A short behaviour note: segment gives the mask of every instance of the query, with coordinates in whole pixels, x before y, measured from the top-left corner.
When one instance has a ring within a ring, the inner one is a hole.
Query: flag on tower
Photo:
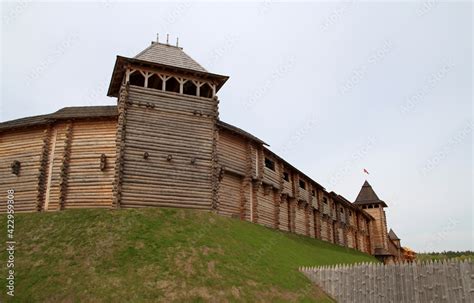
[[[364,173],[369,174],[369,173],[364,167],[363,171]]]

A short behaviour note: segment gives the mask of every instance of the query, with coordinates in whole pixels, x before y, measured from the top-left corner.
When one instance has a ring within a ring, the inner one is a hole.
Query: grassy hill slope
[[[224,217],[207,212],[187,210],[150,208],[135,210],[73,210],[51,213],[15,214],[15,239],[17,243],[15,255],[16,284],[14,301],[23,302],[105,302],[210,301],[218,302],[227,301],[324,301],[329,299],[296,270],[300,266],[377,261],[371,256],[314,239],[276,231],[254,224]],[[1,215],[2,229],[0,233],[2,248],[0,252],[0,274],[1,280],[0,301],[6,300],[6,252],[4,248],[6,240],[6,215]]]

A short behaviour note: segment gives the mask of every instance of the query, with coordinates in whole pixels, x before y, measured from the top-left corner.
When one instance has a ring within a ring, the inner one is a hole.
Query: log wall
[[[328,241],[332,243],[336,243],[335,234],[335,228],[334,223],[330,218],[328,221]]]
[[[292,188],[291,179],[289,180],[291,181],[283,181],[282,192],[284,194],[286,194],[291,197],[294,197]]]
[[[248,154],[247,147],[247,142],[241,139],[240,137],[225,130],[219,130],[219,139],[217,144],[218,152],[219,164],[227,170],[232,170],[244,176],[246,175],[248,166],[247,159]]]
[[[280,185],[282,177],[283,172],[281,170],[280,166],[275,158],[268,154],[269,153],[264,153],[264,157],[263,162],[267,158],[272,161],[273,161],[275,165],[274,169],[271,169],[265,166],[264,165],[263,174],[263,182],[272,186],[275,188],[280,189]]]
[[[64,204],[64,209],[79,208],[86,208],[96,207],[109,208],[112,206],[114,169],[116,156],[115,151],[115,146],[116,120],[110,120],[104,121],[101,120],[97,121],[85,121],[72,123],[72,135],[70,144],[68,169],[67,176],[67,193]],[[105,154],[105,168],[101,171],[101,155]]]
[[[297,205],[295,212],[295,233],[303,235],[307,235],[306,220],[307,211],[306,210],[306,203],[300,201]]]
[[[322,239],[322,234],[321,230],[322,226],[322,216],[319,210],[315,210],[314,213],[314,218],[315,234],[315,238]]]
[[[256,209],[258,214],[258,219],[257,223],[269,227],[275,227],[275,216],[276,210],[274,192],[271,187],[272,186],[260,186],[257,193],[258,205]]]
[[[213,194],[217,188],[213,182],[214,167],[213,162],[213,140],[215,135],[217,108],[217,103],[215,99],[204,98],[161,92],[156,90],[130,85],[127,99],[122,101],[128,103],[126,113],[126,132],[123,145],[124,155],[122,166],[123,174],[121,181],[121,192],[120,203],[121,207],[163,206],[202,209],[213,209]]]
[[[365,245],[364,234],[362,233],[358,233],[357,237],[357,241],[358,249],[364,252],[367,252],[367,249]]]
[[[112,203],[112,183],[114,171],[115,154],[114,150],[116,119],[100,120],[91,120],[60,122],[48,125],[9,132],[0,133],[0,158],[3,164],[0,169],[1,179],[1,191],[12,187],[15,191],[15,211],[55,211],[65,208],[90,207],[110,207]],[[20,161],[21,165],[19,176],[12,173],[10,165],[15,160]],[[99,166],[102,153],[106,155],[108,166],[102,171]],[[3,203],[0,211],[5,211]]]
[[[250,221],[269,227],[317,238],[366,251],[372,246],[367,219],[359,214],[361,210],[351,209],[335,200],[322,188],[258,143],[242,135],[217,126],[217,99],[203,98],[159,91],[135,86],[123,85],[119,100],[119,117],[114,119],[74,120],[60,122],[40,127],[0,134],[0,157],[3,163],[0,172],[2,179],[1,189],[5,191],[11,187],[16,189],[17,210],[22,211],[46,210],[50,211],[73,208],[94,207],[136,207],[153,206],[214,209],[220,214]],[[17,159],[22,163],[21,172],[18,177],[12,174],[8,164]],[[378,233],[383,227],[371,223],[371,229]],[[275,167],[266,167],[265,158],[272,160]],[[105,170],[100,167],[102,153],[106,160]],[[300,185],[299,180],[305,181],[305,189]],[[289,180],[284,180],[284,171],[288,174]],[[0,211],[6,211],[3,204]]]
[[[90,207],[112,207],[114,194],[117,189],[117,167],[121,172],[119,207],[161,206],[212,209],[213,189],[213,150],[212,139],[215,135],[214,106],[209,99],[197,101],[211,103],[201,115],[192,111],[177,113],[168,103],[177,102],[177,97],[155,92],[151,100],[147,89],[130,86],[125,100],[126,108],[121,132],[120,119],[64,121],[42,127],[0,134],[1,155],[5,163],[18,159],[22,163],[20,176],[13,175],[9,166],[3,164],[1,173],[3,177],[2,191],[12,187],[16,188],[17,210],[24,211],[46,210],[53,211],[62,209]],[[362,216],[348,216],[348,209],[339,215],[339,208],[324,190],[320,190],[308,180],[265,151],[257,144],[224,130],[220,130],[216,141],[217,161],[221,171],[217,188],[217,210],[220,214],[256,222],[265,226],[325,240],[368,251],[369,242],[367,220]],[[333,222],[345,222],[355,231],[340,227],[333,231]],[[265,157],[271,158],[275,163],[275,170],[264,166]],[[100,170],[100,162],[102,153],[106,156],[106,169]],[[306,182],[307,190],[299,187],[299,179]],[[289,172],[290,181],[283,180],[283,171]],[[327,203],[322,203],[322,198],[326,198]]]
[[[350,229],[349,231],[348,229],[347,236],[347,247],[351,248],[355,248],[355,244],[354,233],[352,229]]]
[[[0,190],[2,198],[7,196],[7,190],[14,189],[15,193],[14,197],[15,205],[15,211],[36,211],[38,207],[39,183],[41,168],[41,160],[48,130],[44,127],[39,128],[33,128],[1,133],[0,136],[0,158],[2,164],[0,168]],[[20,161],[20,170],[18,175],[13,174],[11,165],[15,161]],[[0,212],[6,212],[6,203],[2,202],[0,205]]]
[[[280,207],[279,212],[279,223],[278,228],[281,230],[286,231],[290,231],[289,224],[290,223],[289,218],[289,206],[287,197],[285,195],[285,197],[281,199]]]
[[[337,226],[336,230],[337,234],[337,244],[344,246],[345,245],[344,241],[344,237],[343,228],[341,226]]]
[[[241,211],[241,196],[242,178],[237,175],[225,173],[220,183],[219,190],[219,204],[218,213],[226,216],[235,217],[240,217]]]
[[[324,216],[324,217],[321,218],[321,238],[322,240],[330,242],[329,222],[328,218]]]

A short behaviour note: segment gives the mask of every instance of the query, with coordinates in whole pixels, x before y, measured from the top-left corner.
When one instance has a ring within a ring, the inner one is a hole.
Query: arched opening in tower
[[[148,88],[159,89],[157,90],[162,90],[163,81],[162,80],[158,75],[154,74],[148,79]]]
[[[183,88],[183,93],[187,95],[197,96],[197,88],[195,84],[190,80],[188,80],[188,81],[184,83]]]
[[[202,85],[200,89],[200,97],[211,98],[212,96],[212,89],[208,83],[206,83]]]
[[[144,87],[145,78],[144,77],[141,73],[140,71],[134,71],[130,76],[129,82],[131,86],[132,85],[137,86]]]
[[[178,81],[173,76],[166,81],[166,91],[168,92],[172,92],[179,93],[180,91],[180,85]]]

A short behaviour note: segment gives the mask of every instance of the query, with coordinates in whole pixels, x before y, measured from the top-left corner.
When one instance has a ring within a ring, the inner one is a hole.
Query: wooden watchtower
[[[374,218],[370,225],[371,233],[371,242],[372,252],[376,257],[385,262],[393,257],[389,250],[389,239],[387,229],[387,224],[386,215],[384,209],[388,205],[383,201],[379,199],[379,198],[369,183],[365,181],[354,203],[356,205],[364,210]]]
[[[218,118],[218,99],[216,94],[229,77],[210,73],[185,53],[181,47],[160,43],[156,41],[133,58],[117,56],[107,96],[117,97],[118,107],[118,123],[116,141],[116,155],[114,186],[114,207],[165,206],[204,209],[215,208],[217,203],[217,186],[218,178],[216,144],[218,133],[216,122]]]

